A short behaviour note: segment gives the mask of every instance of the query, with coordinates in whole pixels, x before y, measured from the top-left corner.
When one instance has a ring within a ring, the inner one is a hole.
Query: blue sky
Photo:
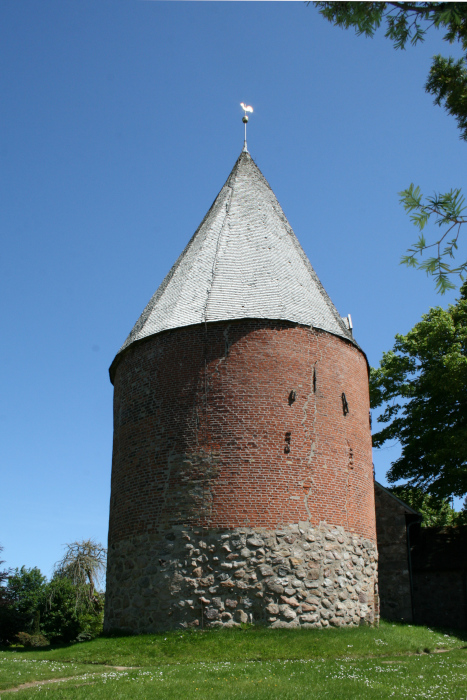
[[[38,566],[49,576],[67,541],[92,537],[106,544],[112,443],[112,388],[108,376],[108,366],[149,299],[193,233],[222,186],[243,146],[240,100],[254,105],[248,136],[249,150],[273,189],[319,277],[342,315],[352,314],[355,335],[373,366],[392,345],[395,332],[407,332],[431,306],[452,302],[457,294],[435,295],[433,282],[421,273],[399,266],[399,258],[417,234],[398,202],[397,192],[414,182],[429,193],[464,186],[466,145],[460,141],[455,122],[422,90],[433,54],[455,52],[435,30],[424,45],[397,52],[382,35],[370,40],[333,27],[303,2],[153,2],[141,0],[3,0],[0,6],[1,114],[0,145],[2,190],[0,284],[2,315],[0,426],[2,475],[1,482],[0,539],[8,566]],[[382,481],[398,447],[374,452],[378,480]]]

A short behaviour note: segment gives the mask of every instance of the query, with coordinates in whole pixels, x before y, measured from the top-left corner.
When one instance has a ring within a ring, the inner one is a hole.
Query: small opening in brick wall
[[[341,397],[342,401],[343,413],[345,417],[349,412],[349,409],[348,404],[345,393],[342,393]]]
[[[293,389],[292,389],[289,394],[288,401],[289,405],[291,405],[295,402],[296,398],[296,391]]]
[[[316,393],[316,389],[317,377],[316,367],[314,367],[313,370],[313,393]]]
[[[289,452],[290,454],[291,446],[291,432],[286,432],[285,435],[285,442],[284,453],[288,454]]]

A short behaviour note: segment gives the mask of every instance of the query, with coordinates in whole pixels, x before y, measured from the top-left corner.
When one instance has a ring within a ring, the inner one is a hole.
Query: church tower
[[[245,146],[226,182],[195,234],[147,305],[109,369],[114,389],[114,433],[105,618],[105,628],[144,632],[174,628],[228,626],[249,622],[274,627],[319,627],[373,623],[377,617],[375,512],[369,416],[368,364],[355,340],[348,319],[342,319],[322,286],[273,193]]]

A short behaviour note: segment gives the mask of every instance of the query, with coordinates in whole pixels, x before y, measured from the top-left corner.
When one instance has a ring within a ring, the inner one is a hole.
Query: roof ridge
[[[228,200],[225,204],[225,212],[223,221],[217,238],[216,247],[214,254],[212,266],[212,272],[209,287],[207,291],[206,300],[203,312],[203,320],[206,325],[207,321],[207,311],[210,297],[214,281],[216,265],[219,249],[221,237],[228,219],[230,205],[233,194],[233,186],[226,182],[226,185],[229,189],[229,195]]]

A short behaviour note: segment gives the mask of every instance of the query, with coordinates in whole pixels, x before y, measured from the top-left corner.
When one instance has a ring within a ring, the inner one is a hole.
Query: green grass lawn
[[[112,699],[127,698],[163,700],[197,698],[259,698],[311,699],[442,698],[465,700],[467,696],[467,634],[460,632],[442,632],[422,627],[382,623],[379,628],[361,628],[314,630],[270,630],[259,628],[181,632],[129,637],[101,638],[85,643],[39,650],[0,649],[0,699],[9,697],[8,690],[38,680],[40,684],[20,689],[14,696],[21,698],[41,696],[82,700],[89,698]]]

